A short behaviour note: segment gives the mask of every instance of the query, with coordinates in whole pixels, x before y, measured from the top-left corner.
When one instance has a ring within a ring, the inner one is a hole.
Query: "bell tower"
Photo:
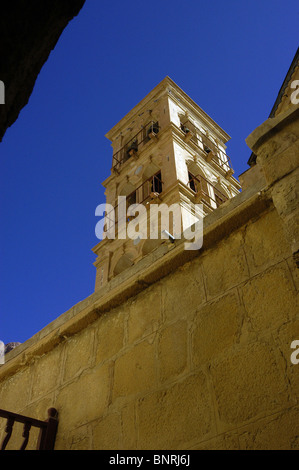
[[[240,184],[233,176],[233,170],[226,149],[226,143],[231,137],[223,130],[186,94],[167,76],[136,106],[105,135],[111,142],[113,150],[111,174],[102,184],[106,189],[105,193],[107,205],[104,230],[107,236],[92,249],[96,255],[96,290],[146,255],[161,243],[165,242],[162,237],[154,238],[149,236],[150,220],[147,226],[147,232],[137,236],[128,236],[127,229],[132,231],[132,225],[137,214],[127,212],[129,207],[143,207],[143,219],[149,220],[150,209],[152,205],[169,207],[174,204],[179,205],[181,212],[180,226],[176,225],[170,219],[169,232],[175,237],[194,223],[194,205],[202,203],[202,218],[239,193]]]

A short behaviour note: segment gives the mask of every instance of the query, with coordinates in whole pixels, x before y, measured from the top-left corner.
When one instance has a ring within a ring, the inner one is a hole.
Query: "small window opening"
[[[197,192],[196,184],[195,183],[194,175],[193,175],[189,172],[188,171],[189,185],[190,189],[194,191],[195,192]]]
[[[155,175],[154,176],[152,180],[151,191],[152,192],[159,193],[159,195],[162,191],[162,187],[161,172],[160,172]]]
[[[136,203],[136,191],[133,192],[129,195],[127,197],[127,206],[129,206]]]
[[[159,133],[159,125],[158,121],[156,122],[152,122],[148,128],[147,131],[147,140],[150,140],[150,135],[153,134],[155,135]]]
[[[131,141],[127,146],[125,154],[127,160],[138,151],[138,142],[136,138],[135,140]]]

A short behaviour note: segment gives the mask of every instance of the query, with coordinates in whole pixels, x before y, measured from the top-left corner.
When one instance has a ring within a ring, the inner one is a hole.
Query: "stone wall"
[[[299,366],[291,363],[291,342],[299,337],[299,317],[298,300],[299,278],[296,263],[295,219],[292,215],[297,209],[293,201],[290,180],[294,180],[296,156],[284,167],[277,164],[279,177],[269,180],[280,157],[285,158],[283,152],[273,152],[273,137],[278,146],[284,142],[284,152],[292,154],[298,142],[298,126],[280,119],[278,128],[272,120],[271,133],[253,146],[262,166],[266,168],[267,187],[260,188],[260,181],[220,207],[205,219],[203,250],[196,252],[185,251],[182,242],[162,245],[112,280],[104,287],[62,315],[32,338],[8,354],[6,364],[0,367],[0,408],[43,419],[49,406],[58,408],[59,422],[56,449],[299,449]],[[287,140],[288,126],[292,127],[292,137]],[[10,446],[16,445],[15,437]]]

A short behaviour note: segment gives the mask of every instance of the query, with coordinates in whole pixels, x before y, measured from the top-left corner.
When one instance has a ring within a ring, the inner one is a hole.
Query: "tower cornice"
[[[127,129],[136,116],[141,114],[142,112],[146,112],[144,109],[149,107],[149,103],[158,99],[163,94],[167,95],[179,105],[182,101],[186,103],[190,109],[190,111],[200,119],[204,125],[217,135],[224,144],[232,138],[196,103],[169,77],[167,76],[149,93],[110,130],[104,136],[112,142],[122,133]]]

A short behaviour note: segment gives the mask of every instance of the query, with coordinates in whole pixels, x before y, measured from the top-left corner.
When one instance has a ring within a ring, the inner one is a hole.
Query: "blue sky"
[[[237,176],[246,170],[250,151],[244,140],[251,131],[267,118],[298,46],[299,7],[297,1],[265,0],[192,1],[163,0],[159,2],[87,0],[79,15],[69,24],[40,73],[28,104],[21,112],[17,121],[7,132],[0,146],[0,340],[23,342],[94,291],[95,273],[93,247],[98,241],[95,235],[95,207],[105,201],[101,182],[110,174],[112,150],[105,134],[167,75],[171,78],[232,137],[227,149]]]

